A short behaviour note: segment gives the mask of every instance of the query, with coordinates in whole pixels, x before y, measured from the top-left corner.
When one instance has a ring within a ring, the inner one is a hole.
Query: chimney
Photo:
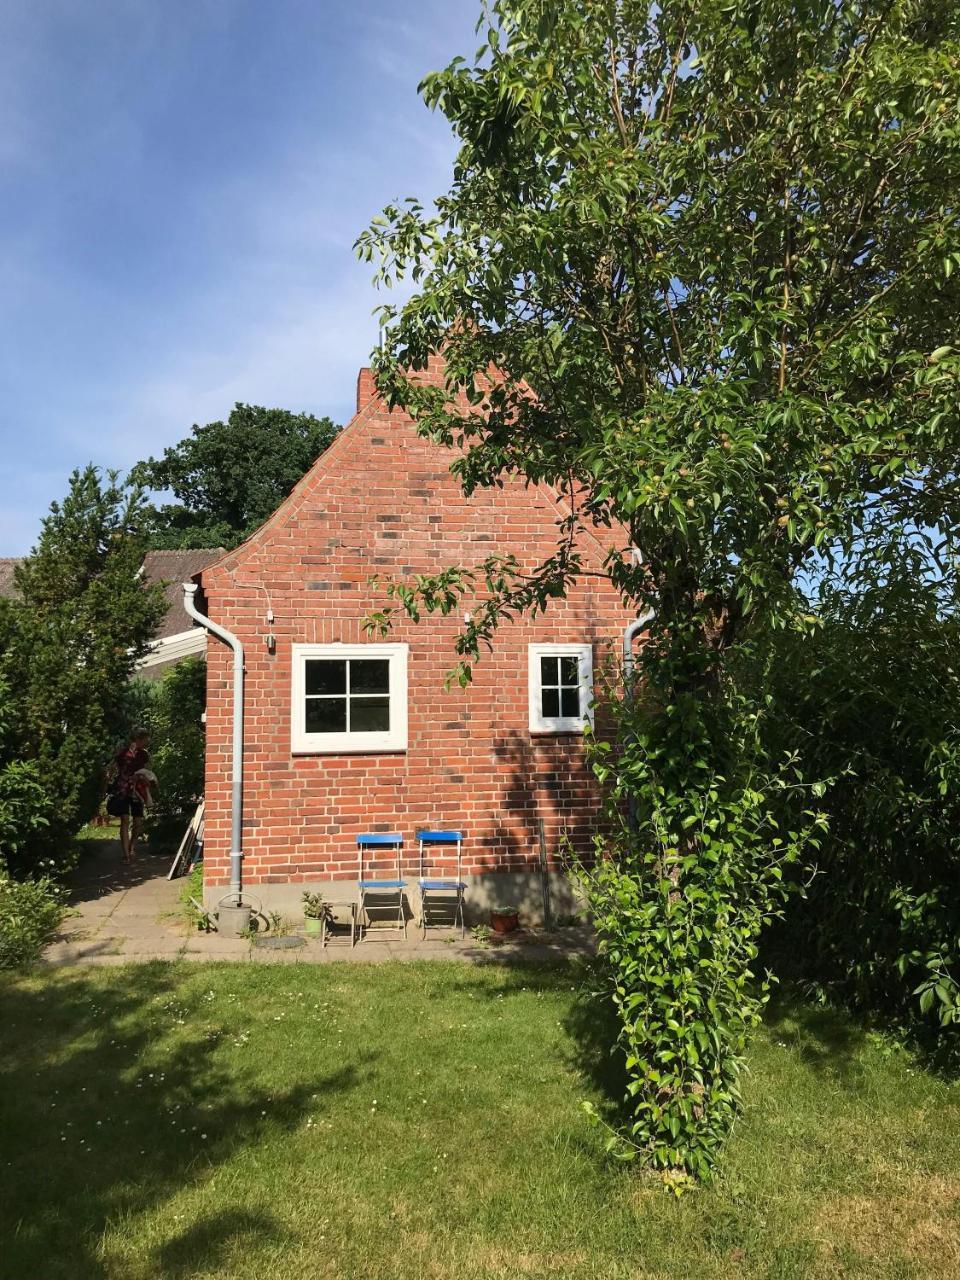
[[[360,369],[357,381],[357,401],[356,408],[358,413],[377,396],[372,370],[368,366]]]

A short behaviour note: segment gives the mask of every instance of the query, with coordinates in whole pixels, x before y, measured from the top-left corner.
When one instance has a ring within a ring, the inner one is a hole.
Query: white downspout
[[[244,657],[242,643],[236,636],[198,611],[195,604],[197,584],[183,583],[185,612],[194,620],[230,647],[234,657],[233,700],[232,774],[232,809],[230,871],[231,876],[229,896],[237,906],[241,903],[242,882],[242,792],[244,692]]]
[[[634,660],[633,653],[634,642],[639,634],[648,628],[655,615],[653,609],[648,609],[629,624],[624,631],[623,640],[623,664],[625,685],[633,673]]]
[[[625,698],[629,699],[633,698],[634,643],[638,635],[648,628],[655,615],[651,608],[642,613],[626,627],[623,636],[623,673]],[[632,794],[628,801],[628,823],[631,828],[636,829],[636,802]]]

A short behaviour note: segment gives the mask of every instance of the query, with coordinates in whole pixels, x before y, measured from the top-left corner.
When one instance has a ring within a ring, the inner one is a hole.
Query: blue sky
[[[415,94],[421,75],[474,48],[475,0],[0,0],[0,556],[28,551],[51,500],[63,495],[70,470],[89,461],[122,469],[180,439],[194,423],[225,417],[236,400],[349,417],[358,373],[376,340],[370,269],[352,255],[354,237],[388,200],[411,193],[427,198],[448,187],[454,144],[443,118],[429,113]]]

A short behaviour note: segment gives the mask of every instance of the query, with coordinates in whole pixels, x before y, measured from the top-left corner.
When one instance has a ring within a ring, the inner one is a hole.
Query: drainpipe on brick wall
[[[625,685],[629,678],[632,677],[634,664],[633,646],[637,636],[647,629],[654,616],[653,610],[647,610],[639,616],[626,627],[623,637],[623,661]]]
[[[230,867],[230,897],[236,905],[240,905],[242,886],[242,786],[244,693],[244,657],[242,643],[236,636],[198,611],[195,604],[197,584],[183,583],[184,607],[188,615],[232,649],[234,661],[233,668],[232,804]]]
[[[636,639],[648,627],[654,616],[653,610],[647,610],[630,623],[625,629],[623,636],[623,673],[625,697],[629,699],[633,698],[633,683],[634,661],[633,647]],[[628,823],[632,829],[636,827],[636,803],[632,794],[628,800]]]

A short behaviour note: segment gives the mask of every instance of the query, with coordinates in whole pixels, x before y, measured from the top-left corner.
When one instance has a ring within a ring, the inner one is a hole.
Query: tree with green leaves
[[[237,403],[226,420],[193,426],[190,436],[164,451],[162,458],[143,461],[131,471],[131,481],[156,491],[171,491],[176,501],[156,508],[150,540],[153,548],[234,547],[264,522],[276,509],[316,459],[330,445],[338,429],[330,419]]]
[[[11,864],[16,865],[20,853],[49,826],[51,811],[50,797],[43,786],[38,762],[20,758],[11,724],[17,710],[6,681],[0,678],[0,877]]]
[[[940,548],[956,547],[960,450],[960,14],[948,0],[665,0],[496,0],[482,9],[478,54],[425,78],[423,98],[447,117],[460,144],[450,188],[428,205],[413,199],[387,208],[357,243],[384,285],[409,277],[417,287],[408,303],[381,309],[386,341],[375,365],[380,387],[432,438],[454,448],[453,468],[468,492],[512,472],[557,487],[570,501],[553,557],[534,567],[519,558],[450,567],[430,581],[393,585],[393,603],[371,621],[388,627],[391,609],[452,608],[466,591],[479,595],[458,644],[462,679],[507,615],[545,608],[583,573],[576,532],[585,525],[608,531],[605,571],[628,603],[654,617],[636,666],[638,685],[615,707],[620,736],[594,747],[595,768],[611,792],[613,832],[591,890],[631,1081],[627,1148],[680,1178],[709,1173],[735,1112],[743,1044],[762,1007],[763,987],[751,972],[760,926],[779,910],[785,865],[805,857],[823,821],[806,802],[783,829],[783,796],[797,793],[796,761],[770,757],[760,732],[765,700],[736,685],[736,661],[767,629],[813,625],[801,585],[825,556],[841,563],[865,543],[935,530]],[[445,359],[444,387],[415,377],[437,353]]]
[[[891,546],[883,564],[873,557],[822,577],[816,595],[817,628],[773,633],[756,670],[775,708],[765,727],[769,738],[799,755],[805,775],[833,779],[823,801],[830,825],[819,854],[817,872],[769,942],[793,977],[820,984],[835,996],[905,1028],[942,1060],[960,1055],[960,867],[957,833],[960,829],[960,625],[956,563],[931,574],[928,551],[920,540]]]
[[[64,857],[68,838],[94,814],[100,798],[104,767],[126,726],[127,682],[139,659],[146,653],[165,609],[161,588],[144,584],[140,571],[145,547],[145,506],[141,490],[125,488],[113,472],[104,476],[90,466],[72,474],[68,496],[52,505],[35,548],[16,569],[19,600],[5,602],[0,651],[0,685],[10,691],[5,746],[20,760],[31,762],[31,781],[39,781],[45,796],[42,828],[26,831],[15,853],[18,866],[29,867],[41,856]]]
[[[158,787],[148,815],[148,832],[162,841],[174,838],[178,841],[203,792],[205,743],[204,718],[206,699],[206,661],[200,657],[187,657],[168,668],[159,679],[133,679],[129,692],[129,723],[145,726],[150,732],[151,768],[158,778]]]

